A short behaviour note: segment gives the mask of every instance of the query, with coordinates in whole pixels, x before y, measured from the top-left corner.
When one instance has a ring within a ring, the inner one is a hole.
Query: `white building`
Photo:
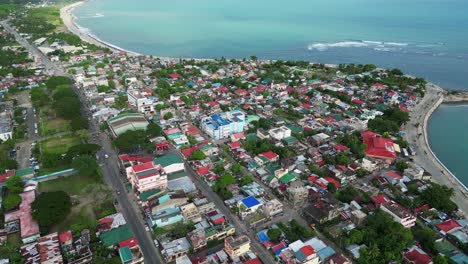
[[[137,111],[146,114],[154,114],[154,109],[155,99],[152,95],[136,90],[128,90],[127,93],[128,102],[129,104],[137,109]]]
[[[416,219],[417,218],[400,205],[396,203],[393,202],[389,204],[382,204],[381,207],[382,211],[386,212],[387,213],[397,222],[401,224],[406,228],[409,228],[415,225]]]
[[[291,130],[285,126],[282,126],[278,128],[274,128],[268,131],[268,134],[273,138],[279,141],[283,139],[291,136]]]

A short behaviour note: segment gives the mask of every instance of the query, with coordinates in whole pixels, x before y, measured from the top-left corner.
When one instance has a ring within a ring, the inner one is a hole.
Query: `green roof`
[[[282,168],[280,165],[271,165],[273,166],[268,166],[267,169],[270,173],[274,174],[274,172]]]
[[[336,114],[337,115],[332,115],[332,116],[335,120],[340,121],[344,120],[344,117],[342,115]]]
[[[295,177],[295,176],[289,173],[286,174],[280,178],[279,177],[279,181],[281,181],[283,183],[288,183],[294,179]]]
[[[258,141],[259,139],[259,138],[255,133],[251,133],[246,135],[246,140],[251,140]]]
[[[113,229],[109,231],[104,232],[100,235],[101,241],[102,241],[104,246],[109,247],[117,244],[122,241],[132,238],[134,235],[129,226],[130,225],[124,225]]]
[[[32,168],[27,168],[23,169],[15,170],[15,176],[25,177],[24,176],[35,174],[34,173],[34,169]]]
[[[305,130],[300,126],[299,126],[292,124],[287,124],[286,127],[287,127],[294,133],[301,133]]]
[[[246,118],[246,123],[249,123],[253,121],[257,121],[261,118],[259,116],[255,115],[248,115]]]
[[[388,107],[386,104],[380,103],[375,105],[375,109],[379,111],[383,111],[387,109]]]
[[[160,157],[154,159],[154,163],[156,164],[160,164],[162,167],[166,167],[173,164],[178,163],[182,163],[182,161],[176,154],[170,153],[172,154],[167,154]]]
[[[287,143],[288,144],[294,143],[298,141],[297,138],[291,136],[289,137],[283,138],[283,141]]]
[[[186,177],[187,175],[186,171],[182,170],[183,171],[180,171],[173,173],[167,175],[167,180],[170,181],[175,180],[179,178]]]
[[[119,249],[119,253],[122,263],[128,262],[132,260],[133,258],[133,256],[129,247],[127,246],[126,246]]]
[[[155,189],[147,191],[141,193],[139,196],[140,201],[144,202],[148,200],[149,197],[150,199],[150,197],[155,195],[161,192],[161,190],[159,189]]]

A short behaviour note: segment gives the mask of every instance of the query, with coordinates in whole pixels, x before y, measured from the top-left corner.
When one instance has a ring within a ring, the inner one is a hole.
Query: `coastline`
[[[432,83],[428,83],[426,86],[426,94],[418,105],[414,107],[410,120],[404,129],[406,138],[409,143],[415,146],[417,153],[414,157],[414,161],[425,169],[429,173],[432,175],[432,181],[437,182],[435,183],[446,185],[454,189],[454,197],[451,199],[456,203],[460,210],[466,214],[468,213],[468,204],[466,200],[468,196],[468,188],[443,164],[431,148],[428,139],[427,126],[430,118],[440,105],[444,103],[450,103],[451,99],[447,100],[446,95],[447,91]]]
[[[416,162],[432,175],[432,180],[438,183],[453,187],[455,192],[453,199],[464,213],[468,215],[468,203],[465,202],[468,197],[468,188],[441,162],[432,150],[428,141],[427,128],[427,124],[433,112],[443,103],[462,103],[468,100],[468,98],[453,97],[452,95],[446,95],[446,90],[432,83],[426,84],[426,94],[418,104],[412,111],[411,119],[405,127],[405,136],[409,143],[416,146],[418,154],[413,158]],[[78,36],[84,41],[104,48],[108,48],[115,52],[126,52],[130,55],[138,56],[142,54],[126,50],[101,40],[88,32],[86,32],[75,22],[76,18],[72,13],[75,8],[83,4],[88,0],[83,0],[68,5],[60,9],[60,16],[65,26],[69,32]],[[209,61],[214,59],[175,58],[155,56],[163,60],[188,59],[193,59],[199,61]]]

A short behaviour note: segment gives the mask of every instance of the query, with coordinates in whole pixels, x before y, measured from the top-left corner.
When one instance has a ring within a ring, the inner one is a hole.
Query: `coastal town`
[[[348,263],[415,263],[419,264],[468,263],[467,190],[437,159],[428,146],[425,130],[428,116],[443,101],[445,91],[421,78],[408,76],[398,69],[382,69],[370,64],[350,64],[330,65],[301,61],[262,60],[254,56],[241,59],[197,59],[165,58],[128,52],[81,36],[69,13],[76,4],[37,5],[5,8],[0,4],[0,220],[0,263],[175,263],[180,264],[231,263],[343,264]]]

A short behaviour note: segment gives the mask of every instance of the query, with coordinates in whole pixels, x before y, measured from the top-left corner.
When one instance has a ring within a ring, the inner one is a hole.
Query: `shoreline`
[[[468,204],[466,200],[468,196],[468,188],[443,164],[432,150],[428,141],[427,128],[427,124],[433,112],[443,103],[450,103],[468,104],[468,98],[457,101],[447,100],[447,90],[443,89],[437,85],[428,82],[426,86],[426,94],[420,102],[414,107],[410,122],[405,127],[405,136],[410,144],[420,143],[416,145],[418,154],[414,158],[416,162],[432,175],[432,180],[440,184],[443,184],[453,188],[455,193],[453,199],[464,213],[468,213]],[[126,50],[101,40],[97,37],[83,30],[76,22],[76,18],[72,13],[74,9],[84,4],[87,0],[82,0],[66,6],[60,9],[60,16],[64,25],[69,32],[78,36],[85,42],[109,49],[115,52],[125,52],[134,56],[140,56],[145,55]],[[154,56],[163,60],[193,59],[199,61],[210,61],[215,59],[177,58]],[[437,96],[439,98],[436,103]]]
[[[454,195],[452,199],[457,205],[459,209],[466,215],[468,212],[468,204],[466,200],[468,196],[468,189],[443,163],[432,150],[428,138],[428,123],[432,115],[438,108],[442,104],[451,102],[446,102],[446,97],[447,91],[432,83],[426,84],[426,94],[420,102],[413,108],[410,120],[405,126],[405,137],[410,144],[415,146],[417,154],[414,158],[415,163],[424,168],[424,170],[432,175],[431,180],[439,184],[445,185],[454,189]]]

